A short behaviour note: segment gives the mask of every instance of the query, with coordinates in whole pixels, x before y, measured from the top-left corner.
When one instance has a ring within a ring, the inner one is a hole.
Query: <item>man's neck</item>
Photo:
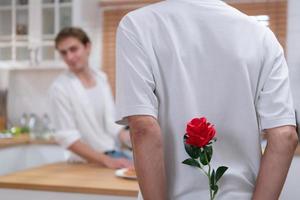
[[[85,67],[84,69],[76,73],[75,74],[81,82],[85,88],[91,88],[95,86],[96,85],[96,81],[93,75],[92,71],[89,67]]]

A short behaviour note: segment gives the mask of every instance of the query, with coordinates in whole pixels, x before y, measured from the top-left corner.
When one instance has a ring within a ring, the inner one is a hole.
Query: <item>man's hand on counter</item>
[[[130,161],[126,159],[122,158],[117,159],[109,157],[110,156],[107,156],[103,158],[103,163],[105,166],[105,167],[113,169],[127,168],[131,168],[133,167],[133,163]]]
[[[79,139],[70,146],[69,147],[68,149],[74,153],[85,159],[87,161],[91,163],[93,163],[101,165],[101,166],[113,169],[124,168],[133,166],[132,162],[130,160],[124,159],[116,159],[99,152],[96,151],[88,145],[83,142]]]

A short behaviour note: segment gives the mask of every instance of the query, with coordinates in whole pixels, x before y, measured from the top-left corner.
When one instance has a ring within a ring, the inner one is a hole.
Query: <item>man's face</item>
[[[87,67],[88,67],[88,62],[90,51],[91,46],[90,43],[84,45],[81,41],[74,37],[68,37],[59,42],[57,46],[57,49],[59,52],[64,61],[68,66],[71,71],[75,72],[79,72],[83,70]]]

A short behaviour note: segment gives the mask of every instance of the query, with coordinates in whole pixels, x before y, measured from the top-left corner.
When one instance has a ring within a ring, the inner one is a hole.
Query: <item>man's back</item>
[[[219,199],[250,199],[252,195],[261,157],[260,140],[260,129],[268,128],[283,123],[287,120],[293,121],[292,104],[289,90],[285,90],[288,83],[287,69],[281,48],[270,30],[260,25],[249,17],[218,0],[169,0],[132,12],[125,17],[120,24],[118,32],[117,63],[118,68],[117,81],[117,105],[120,111],[119,119],[134,114],[148,114],[157,118],[161,127],[164,139],[165,157],[169,195],[172,200],[208,198],[208,189],[207,178],[197,170],[180,163],[187,158],[184,148],[183,139],[186,124],[191,118],[204,116],[217,127],[218,140],[214,147],[213,166],[225,165],[230,168],[220,183]],[[130,74],[130,80],[126,80],[126,74]],[[122,96],[122,91],[130,93]],[[272,81],[277,78],[277,82]]]

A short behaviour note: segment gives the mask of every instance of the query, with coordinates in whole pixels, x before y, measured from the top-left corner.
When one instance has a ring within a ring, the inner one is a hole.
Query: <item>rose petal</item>
[[[196,118],[192,119],[190,123],[193,124],[197,124],[201,123],[201,120],[199,118]]]
[[[207,119],[205,117],[201,117],[203,118],[200,118],[201,123],[205,123],[206,125]]]

